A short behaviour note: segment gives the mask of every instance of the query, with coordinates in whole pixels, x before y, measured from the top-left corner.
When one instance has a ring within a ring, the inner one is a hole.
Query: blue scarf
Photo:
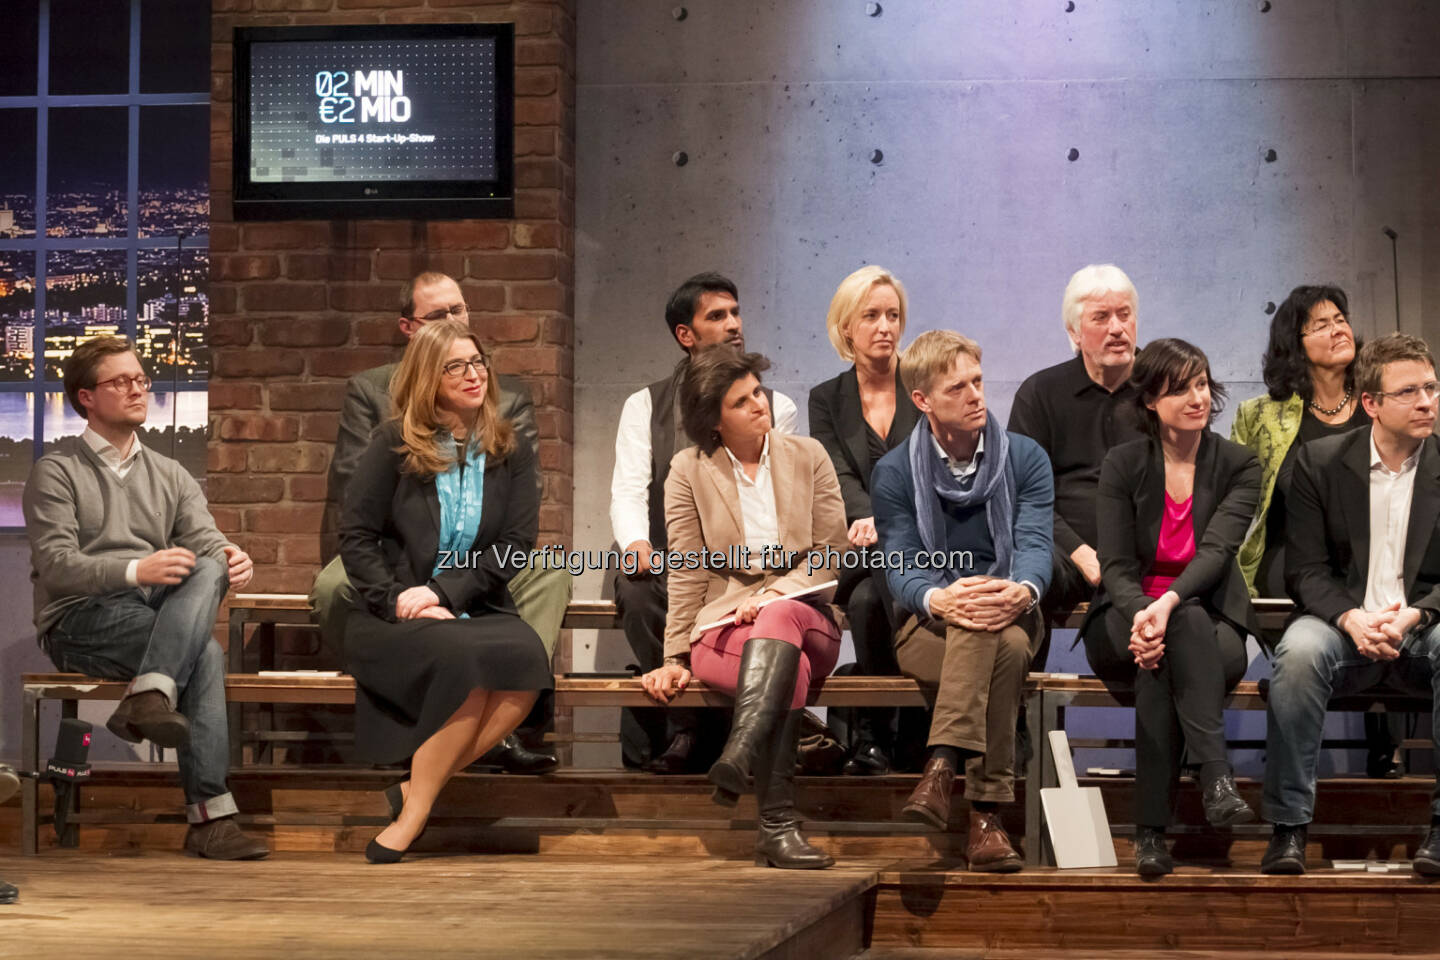
[[[480,444],[467,444],[463,450],[463,471],[460,458],[445,471],[434,476],[441,515],[437,561],[431,577],[438,576],[442,571],[439,557],[466,553],[471,549],[477,537],[482,512],[486,455]],[[457,611],[457,616],[463,618],[469,615]]]
[[[951,548],[947,541],[942,500],[966,509],[983,503],[996,559],[988,574],[1008,580],[1011,576],[1014,548],[1013,525],[1016,484],[1008,459],[1008,435],[993,417],[988,417],[984,429],[984,452],[968,489],[950,471],[936,449],[928,419],[922,415],[908,442],[908,453],[913,478],[917,525],[922,542],[927,551],[949,553]],[[952,582],[975,572],[949,568],[944,571]],[[965,549],[960,543],[954,549]]]

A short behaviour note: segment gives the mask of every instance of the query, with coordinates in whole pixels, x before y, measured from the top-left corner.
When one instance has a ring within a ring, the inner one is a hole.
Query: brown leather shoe
[[[198,824],[192,824],[187,832],[184,843],[185,849],[201,857],[219,860],[254,860],[266,858],[270,851],[267,844],[263,841],[247,835],[240,830],[233,817],[224,817]]]
[[[189,721],[183,715],[172,709],[165,695],[158,690],[148,690],[125,697],[106,722],[107,729],[122,739],[134,743],[148,740],[161,747],[177,748],[189,741]]]
[[[1024,861],[1014,849],[997,812],[981,812],[972,808],[969,817],[969,836],[966,853],[969,871],[1009,873],[1021,871]]]
[[[921,779],[909,797],[901,812],[902,817],[931,825],[936,829],[943,831],[947,829],[953,789],[953,783],[956,773],[955,769],[941,757],[932,757],[926,764]]]

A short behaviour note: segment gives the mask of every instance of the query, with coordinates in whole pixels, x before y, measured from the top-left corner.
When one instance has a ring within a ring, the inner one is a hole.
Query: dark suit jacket
[[[1310,613],[1334,624],[1341,614],[1363,605],[1367,582],[1370,541],[1369,479],[1371,448],[1371,427],[1363,427],[1339,436],[1322,438],[1306,443],[1297,454],[1291,492],[1287,499],[1285,587],[1297,606],[1294,616]],[[1407,604],[1440,613],[1440,469],[1440,442],[1433,435],[1423,441],[1416,470],[1403,566],[1403,579]]]
[[[1261,636],[1236,555],[1252,521],[1259,498],[1261,468],[1252,451],[1206,430],[1202,437],[1195,466],[1192,511],[1197,553],[1170,587],[1184,601],[1197,598],[1213,616],[1224,618],[1241,631]],[[1129,620],[1153,601],[1142,590],[1141,579],[1153,569],[1165,504],[1165,475],[1162,448],[1157,440],[1147,438],[1124,443],[1111,449],[1102,463],[1097,500],[1098,552],[1103,579],[1081,629],[1081,634],[1113,604]]]
[[[327,498],[329,502],[322,547],[327,559],[336,548],[332,533],[337,527],[337,514],[346,497],[346,487],[376,428],[392,416],[389,386],[399,363],[391,363],[363,371],[349,378],[328,475]],[[538,434],[531,398],[524,384],[513,377],[498,375],[500,415],[513,423],[519,441],[530,447],[532,458],[538,462]]]
[[[856,370],[855,366],[811,389],[809,396],[809,434],[821,443],[830,457],[839,481],[848,524],[873,515],[870,493],[872,465]],[[918,413],[896,371],[896,409],[890,434],[902,443],[908,438],[919,418]]]
[[[514,450],[505,459],[486,458],[481,522],[467,562],[432,576],[439,550],[440,507],[435,482],[402,471],[403,456],[395,451],[400,442],[400,424],[389,420],[376,431],[362,455],[347,490],[340,531],[341,558],[350,580],[375,616],[394,622],[396,598],[406,588],[428,583],[435,590],[444,605],[456,613],[489,610],[516,612],[506,585],[520,567],[502,565],[494,547],[504,554],[507,548],[528,556],[537,539],[539,500],[534,453],[517,438]]]

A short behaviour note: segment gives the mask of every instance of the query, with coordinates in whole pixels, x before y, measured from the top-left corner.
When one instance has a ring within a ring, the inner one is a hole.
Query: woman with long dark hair
[[[350,613],[346,625],[346,666],[357,682],[356,743],[360,759],[381,764],[409,762],[410,776],[385,791],[394,821],[367,846],[366,857],[373,863],[396,863],[424,828],[435,799],[446,782],[514,730],[554,679],[541,640],[517,614],[505,584],[521,568],[507,558],[529,555],[537,536],[538,496],[533,455],[498,411],[498,382],[490,373],[490,355],[462,320],[444,319],[427,322],[412,338],[390,387],[396,417],[376,430],[347,488],[341,528],[342,561],[365,606]]]
[[[1261,468],[1249,450],[1210,431],[1226,393],[1212,378],[1206,354],[1183,340],[1161,338],[1138,353],[1131,380],[1147,437],[1113,447],[1102,464],[1097,503],[1101,586],[1081,628],[1089,663],[1100,678],[1134,686],[1136,735],[1136,870],[1143,876],[1159,876],[1174,868],[1163,838],[1171,816],[1182,751],[1200,765],[1205,815],[1213,825],[1242,824],[1255,816],[1236,789],[1227,755],[1223,723],[1223,701],[1247,669],[1244,635],[1259,632],[1236,555],[1256,508]]]
[[[1271,323],[1269,341],[1262,363],[1262,375],[1269,392],[1240,403],[1232,426],[1231,439],[1249,448],[1258,458],[1262,469],[1260,501],[1253,527],[1240,551],[1239,562],[1253,597],[1285,597],[1283,553],[1286,499],[1296,451],[1309,440],[1345,432],[1370,423],[1354,386],[1354,361],[1359,347],[1348,319],[1348,300],[1343,290],[1333,285],[1304,285],[1295,288],[1277,309]]]

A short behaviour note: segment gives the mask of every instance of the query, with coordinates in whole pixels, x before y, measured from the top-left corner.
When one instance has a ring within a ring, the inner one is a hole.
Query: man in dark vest
[[[344,491],[375,427],[392,415],[389,387],[398,363],[392,363],[358,373],[349,380],[329,475],[328,493],[333,504],[343,501]],[[574,580],[567,570],[531,567],[519,573],[508,584],[520,617],[538,633],[549,655],[553,655]],[[417,276],[402,290],[399,328],[408,339],[426,322],[449,316],[468,321],[468,310],[457,282],[443,273],[427,272]],[[318,576],[311,594],[311,608],[321,628],[322,639],[332,651],[342,651],[345,616],[356,599],[339,557],[334,555]],[[500,414],[513,423],[519,439],[538,451],[538,435],[532,402],[524,385],[514,377],[499,374]],[[551,754],[527,750],[517,732],[505,738],[482,762],[499,764],[512,773],[546,773],[558,767],[558,760]]]
[[[673,454],[691,445],[679,425],[678,385],[694,349],[724,341],[745,349],[737,288],[730,279],[712,271],[688,278],[669,298],[664,317],[672,336],[686,354],[670,375],[630,395],[622,410],[617,434],[610,514],[615,541],[631,558],[626,568],[637,570],[632,576],[619,571],[614,580],[615,596],[626,637],[642,672],[660,667],[663,657],[663,635],[668,597],[665,573],[652,572],[649,559],[655,551],[665,551],[664,486]],[[691,772],[699,718],[695,710],[647,708],[622,712],[622,750],[625,763],[658,773]],[[794,434],[798,412],[792,399],[767,389],[776,430]]]

